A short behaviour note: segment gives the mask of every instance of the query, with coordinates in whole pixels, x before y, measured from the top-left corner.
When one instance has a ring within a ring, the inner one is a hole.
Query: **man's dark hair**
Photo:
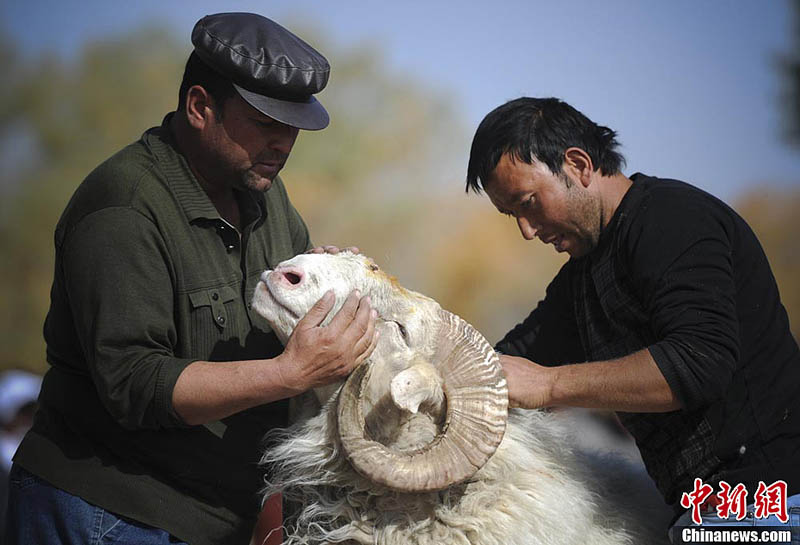
[[[186,64],[182,81],[179,92],[178,111],[184,110],[186,106],[186,97],[188,89],[195,85],[200,85],[209,93],[220,110],[219,114],[221,115],[222,107],[225,101],[236,93],[230,80],[213,69],[207,64],[193,51],[189,57]]]
[[[496,167],[503,154],[511,153],[514,158],[529,164],[535,159],[545,164],[556,175],[561,174],[565,151],[571,147],[577,147],[587,152],[595,169],[606,175],[618,174],[625,163],[624,157],[615,149],[619,146],[615,132],[606,127],[597,125],[570,105],[556,98],[535,98],[523,97],[505,103],[488,114],[480,124],[473,139],[468,166],[466,191],[472,190],[479,194],[491,173]]]

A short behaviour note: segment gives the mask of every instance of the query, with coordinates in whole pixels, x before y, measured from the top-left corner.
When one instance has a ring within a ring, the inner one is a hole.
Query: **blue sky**
[[[0,3],[0,28],[23,50],[35,55],[49,50],[69,59],[85,41],[112,35],[153,20],[174,29],[187,42],[193,23],[204,14],[222,11],[255,11],[281,22],[307,20],[342,45],[379,44],[392,71],[408,75],[428,87],[447,94],[471,133],[486,113],[504,101],[523,95],[562,97],[596,121],[618,131],[628,163],[627,173],[642,171],[653,175],[682,178],[729,200],[754,187],[800,187],[800,149],[792,149],[781,140],[780,78],[777,59],[791,48],[793,17],[788,0],[624,1],[620,0],[557,2],[517,1],[472,2],[416,1],[395,2],[280,0],[265,2],[155,1],[119,2],[107,1],[57,2],[37,1]]]

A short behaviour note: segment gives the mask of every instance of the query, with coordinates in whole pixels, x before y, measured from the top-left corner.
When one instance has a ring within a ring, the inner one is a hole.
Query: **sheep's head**
[[[343,449],[356,470],[372,480],[398,490],[415,492],[441,489],[471,477],[493,454],[504,434],[508,405],[506,384],[493,349],[478,332],[457,316],[444,310],[433,300],[403,288],[365,256],[343,252],[339,254],[303,254],[280,264],[272,271],[265,271],[255,291],[252,307],[265,317],[284,343],[300,319],[327,290],[333,289],[336,296],[335,312],[354,288],[369,296],[378,313],[379,343],[371,357],[351,374],[340,391],[338,402],[338,428]],[[394,448],[384,440],[392,431],[375,427],[385,425],[392,410],[414,414],[419,410],[441,411],[443,418],[439,433],[428,443],[411,451]],[[316,392],[323,402],[333,390],[323,389]]]

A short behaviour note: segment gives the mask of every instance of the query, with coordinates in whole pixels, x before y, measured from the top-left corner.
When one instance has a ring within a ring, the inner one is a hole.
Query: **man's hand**
[[[278,364],[277,369],[283,386],[296,394],[344,379],[373,352],[378,338],[375,326],[377,312],[370,307],[369,297],[361,297],[357,291],[352,292],[345,301],[342,307],[326,327],[321,325],[335,304],[334,292],[328,291],[299,322],[289,339],[283,353],[276,358]]]
[[[348,251],[355,254],[360,254],[360,249],[354,246],[348,247],[341,249],[336,246],[330,245],[326,245],[324,246],[317,246],[312,249],[307,251],[306,253],[311,253],[320,254],[322,253],[337,254],[341,251]]]
[[[524,358],[505,355],[499,355],[500,362],[508,383],[509,406],[529,409],[533,409],[547,406],[551,403],[554,377],[551,368],[545,367],[532,362]]]
[[[187,425],[197,425],[218,420],[250,408],[293,396],[315,387],[342,380],[374,351],[378,337],[375,327],[376,313],[371,309],[368,297],[362,298],[356,293],[351,293],[340,310],[326,327],[320,326],[335,305],[334,292],[327,292],[300,321],[288,341],[284,352],[276,358],[227,362],[224,366],[217,362],[195,361],[186,367],[176,381],[172,399],[175,410]]]

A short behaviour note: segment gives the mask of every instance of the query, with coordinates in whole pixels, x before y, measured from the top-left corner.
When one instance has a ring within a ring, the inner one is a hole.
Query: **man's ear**
[[[201,85],[194,85],[187,90],[186,103],[186,112],[187,120],[190,126],[198,130],[204,129],[209,122],[213,121],[216,114],[216,110],[214,100],[206,90]]]
[[[570,147],[565,151],[563,169],[566,172],[575,180],[579,180],[584,187],[588,187],[591,184],[594,167],[591,158],[585,150],[577,147]]]

